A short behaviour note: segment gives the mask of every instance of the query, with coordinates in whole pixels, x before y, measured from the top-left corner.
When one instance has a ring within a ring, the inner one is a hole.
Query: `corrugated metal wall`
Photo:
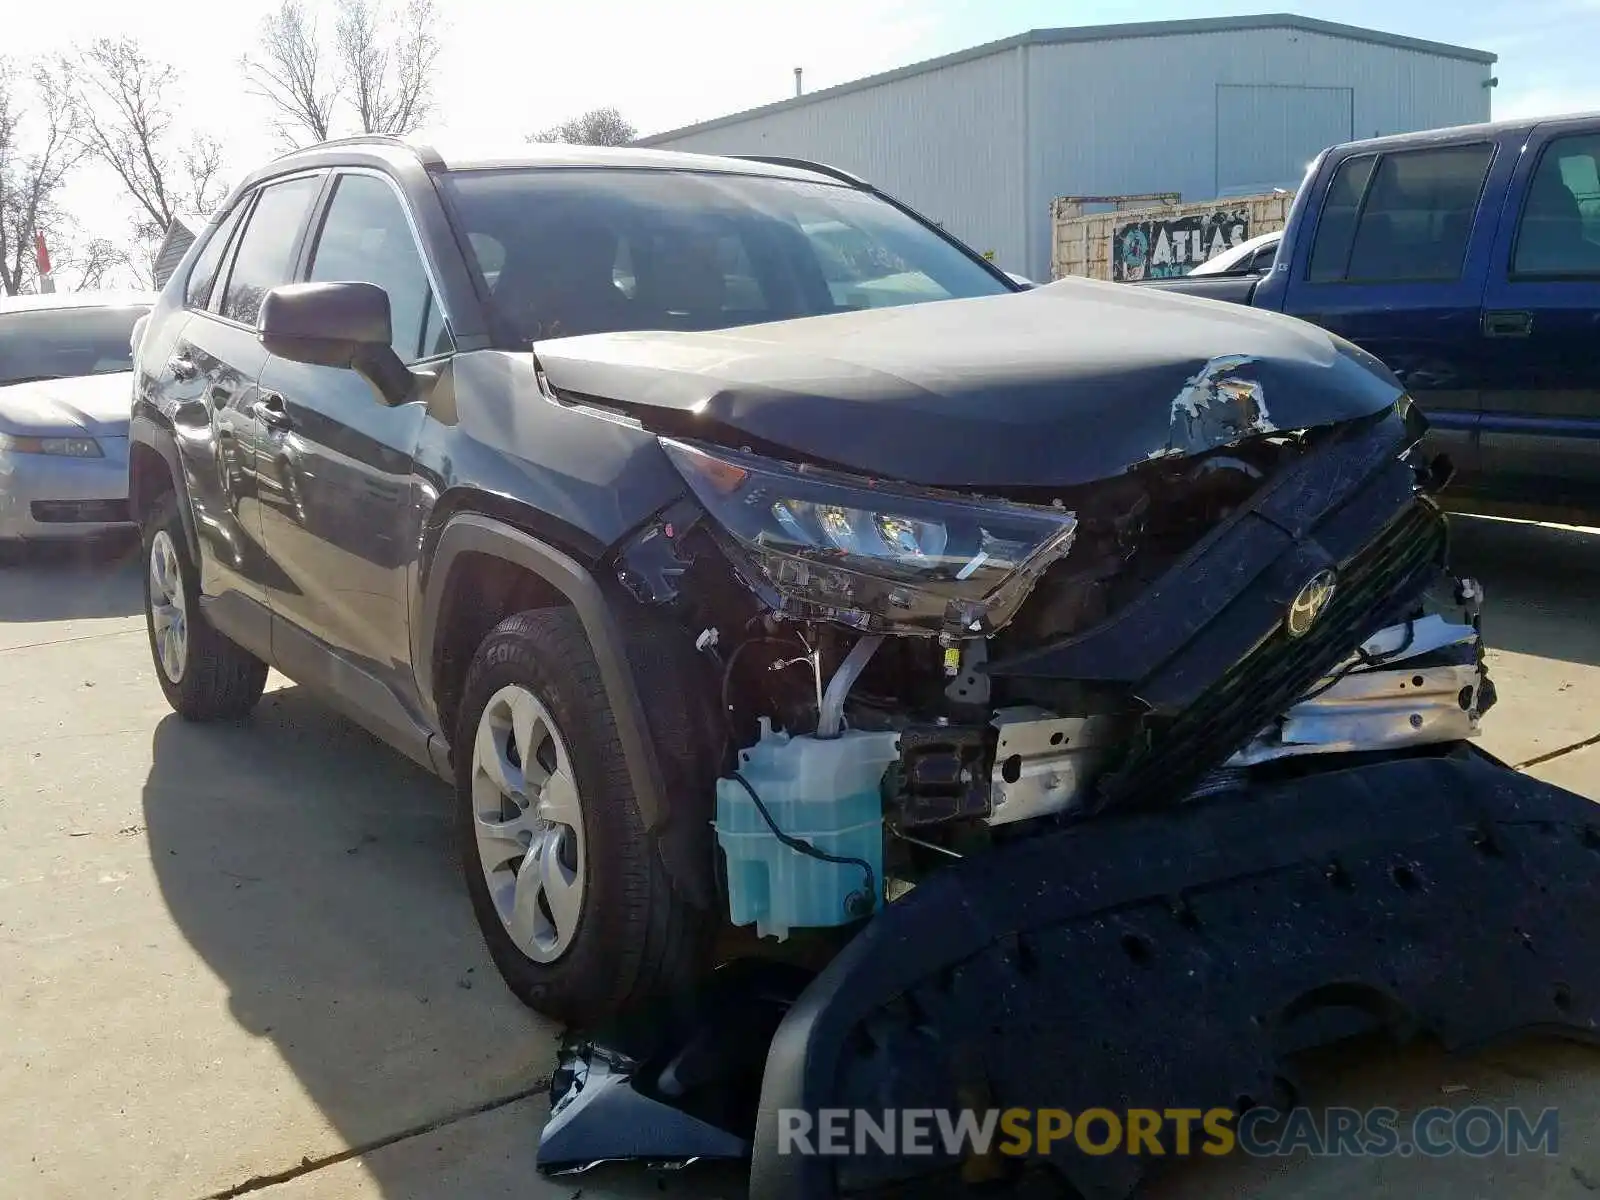
[[[1265,180],[1227,177],[1300,156],[1291,180],[1320,149],[1337,141],[1487,120],[1489,116],[1488,64],[1293,29],[1257,29],[1030,46],[1029,78],[1032,167],[1027,219],[1028,268],[1046,278],[1049,264],[1049,203],[1056,195],[1175,190],[1187,201],[1211,198],[1227,188],[1258,185]],[[1273,93],[1254,91],[1222,99],[1224,88],[1263,88],[1269,85],[1330,91],[1297,94],[1261,129],[1250,123],[1270,102]],[[1339,104],[1345,104],[1346,120],[1337,120]]]
[[[871,179],[981,250],[993,250],[1001,266],[1042,280],[1050,277],[1050,200],[1061,195],[1180,192],[1185,201],[1207,199],[1231,188],[1258,189],[1264,172],[1286,172],[1290,187],[1319,149],[1342,140],[1488,120],[1490,65],[1304,30],[1260,28],[1020,46],[881,83],[649,143],[660,147],[714,153],[769,153],[824,161]]]
[[[1241,190],[1260,192],[1299,184],[1308,158],[1307,145],[1319,148],[1353,138],[1354,87],[1310,87],[1278,84],[1258,85],[1220,84],[1216,88],[1217,192],[1231,194]]]
[[[981,251],[994,250],[999,263],[1019,270],[1025,255],[1021,214],[1024,207],[1023,95],[1019,73],[1021,51],[1013,51],[833,97],[653,144],[662,148],[710,153],[773,154],[822,161],[868,179]]]

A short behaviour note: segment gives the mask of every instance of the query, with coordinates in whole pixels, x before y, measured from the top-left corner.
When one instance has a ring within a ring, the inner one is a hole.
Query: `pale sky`
[[[1496,52],[1500,85],[1492,98],[1495,117],[1600,109],[1600,79],[1593,50],[1600,45],[1600,0],[1408,0],[1351,0],[1284,5],[1273,0],[825,0],[578,0],[438,0],[446,15],[432,123],[447,133],[511,140],[593,107],[614,103],[645,134],[785,98],[793,93],[793,67],[803,66],[808,91],[1038,27],[1270,12],[1282,10]],[[214,134],[229,149],[230,180],[276,151],[263,102],[249,95],[237,64],[276,0],[41,0],[28,6],[49,19],[9,25],[3,52],[23,61],[96,36],[131,34],[152,54],[179,65],[186,83],[178,125]],[[87,234],[121,238],[128,210],[104,175],[86,171],[70,189],[68,204]],[[307,0],[331,14],[332,0]]]

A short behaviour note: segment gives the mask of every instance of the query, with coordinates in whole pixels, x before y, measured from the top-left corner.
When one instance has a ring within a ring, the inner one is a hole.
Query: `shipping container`
[[[1088,204],[1124,201],[1129,198],[1061,196],[1051,203],[1052,243],[1051,279],[1073,276],[1115,281],[1182,276],[1210,258],[1246,240],[1284,228],[1294,194],[1282,189],[1263,194],[1183,204],[1169,203],[1133,208],[1123,204],[1109,211],[1084,212]]]

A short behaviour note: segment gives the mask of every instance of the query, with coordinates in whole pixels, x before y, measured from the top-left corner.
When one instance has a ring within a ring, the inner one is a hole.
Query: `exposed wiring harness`
[[[738,643],[729,654],[723,666],[719,691],[724,734],[724,738],[720,759],[725,766],[730,762],[729,755],[735,745],[736,735],[733,722],[730,689],[734,670],[743,652],[751,646],[763,644],[793,649],[797,645],[805,645],[797,640],[770,636],[752,636]]]
[[[1415,640],[1415,618],[1406,620],[1406,630],[1402,643],[1393,650],[1376,654],[1369,654],[1363,646],[1356,648],[1354,660],[1348,663],[1319,686],[1301,697],[1295,704],[1302,704],[1324,694],[1358,669],[1380,666],[1407,652]]]

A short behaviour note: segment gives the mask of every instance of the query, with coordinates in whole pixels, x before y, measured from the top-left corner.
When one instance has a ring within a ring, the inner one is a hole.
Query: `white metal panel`
[[[1421,46],[1387,44],[1380,36],[1336,35],[1302,21],[1295,27],[1270,27],[1253,17],[1238,27],[1163,26],[1158,35],[1055,41],[1048,32],[902,71],[648,141],[657,147],[723,153],[762,153],[820,160],[861,175],[945,226],[1008,269],[1047,279],[1052,245],[1050,203],[1057,195],[1177,192],[1190,202],[1265,180],[1239,177],[1268,171],[1293,178],[1324,146],[1343,140],[1488,120],[1490,63]],[[1301,92],[1295,103],[1273,107],[1272,97],[1288,87]]]
[[[1293,188],[1300,182],[1308,158],[1307,147],[1320,148],[1354,138],[1354,89],[1349,87],[1219,84],[1216,90],[1216,115],[1215,130],[1218,192],[1239,188],[1263,192],[1276,188]]]
[[[817,101],[650,143],[657,148],[727,154],[768,154],[812,159],[858,174],[954,233],[979,251],[994,251],[997,263],[1008,270],[1027,271],[1024,232],[1024,98],[1019,69],[1023,48],[835,96],[819,96]]]
[[[1489,116],[1489,64],[1301,30],[1263,28],[1084,43],[1040,44],[1029,48],[1030,181],[1026,227],[1029,269],[1043,278],[1049,270],[1051,239],[1049,205],[1053,196],[1178,190],[1186,202],[1210,198],[1229,183],[1219,180],[1218,97],[1221,85],[1347,89],[1351,95],[1352,135],[1358,138],[1487,120]],[[1281,156],[1303,147],[1302,166],[1328,143],[1330,129],[1313,108],[1301,126],[1285,121],[1279,134]]]

